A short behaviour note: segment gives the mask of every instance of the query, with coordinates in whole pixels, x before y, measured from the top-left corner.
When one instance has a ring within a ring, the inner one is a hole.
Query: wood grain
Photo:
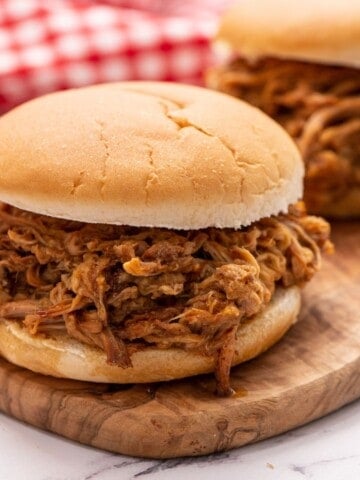
[[[213,396],[214,382],[211,376],[202,376],[187,380],[154,385],[115,386],[54,379],[29,372],[0,360],[0,409],[17,418],[36,426],[59,434],[82,443],[125,454],[155,458],[165,458],[187,455],[199,455],[228,449],[270,437],[320,417],[359,397],[360,390],[360,223],[338,223],[333,226],[333,236],[337,249],[336,255],[325,260],[323,269],[305,289],[301,319],[282,341],[261,357],[234,369],[232,373],[232,383],[237,393],[231,398],[221,399]]]

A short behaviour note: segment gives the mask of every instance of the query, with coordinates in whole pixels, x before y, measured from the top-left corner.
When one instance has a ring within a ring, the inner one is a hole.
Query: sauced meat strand
[[[212,228],[196,231],[177,231],[158,228],[136,228],[123,226],[95,225],[56,219],[24,211],[5,205],[0,208],[0,279],[2,286],[0,302],[0,317],[21,321],[32,335],[62,331],[81,342],[103,349],[110,364],[125,368],[131,365],[131,355],[134,351],[154,346],[165,350],[174,347],[216,357],[219,393],[226,394],[230,392],[229,375],[237,331],[242,320],[256,315],[270,301],[277,284],[286,287],[308,281],[320,266],[320,250],[328,248],[329,225],[319,218],[306,216],[299,203],[288,214],[264,219],[238,231]]]
[[[260,108],[280,123],[297,142],[306,164],[305,191],[305,201],[309,208],[315,212],[327,207],[338,200],[351,188],[360,188],[360,69],[322,65],[303,62],[266,58],[251,63],[243,58],[238,58],[225,67],[214,71],[212,80],[216,88],[243,99]]]

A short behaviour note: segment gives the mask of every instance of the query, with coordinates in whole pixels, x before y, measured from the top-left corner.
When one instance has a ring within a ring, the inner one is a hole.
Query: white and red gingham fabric
[[[34,0],[0,0],[0,113],[28,99],[50,91],[110,81],[146,79],[176,81],[188,83],[201,83],[203,72],[212,62],[210,43],[220,12],[230,2],[225,0]]]

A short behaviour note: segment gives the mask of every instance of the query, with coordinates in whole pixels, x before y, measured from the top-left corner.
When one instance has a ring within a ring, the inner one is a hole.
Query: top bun
[[[242,0],[231,7],[225,14],[222,20],[218,34],[218,38],[229,44],[234,49],[249,57],[274,56],[337,65],[360,67],[360,0],[302,0],[290,2],[286,0],[268,0],[246,1]]]
[[[261,218],[287,210],[288,205],[296,201],[302,194],[303,165],[299,154],[290,137],[273,121],[257,109],[227,95],[197,87],[168,83],[146,82],[126,82],[100,85],[55,93],[38,98],[18,107],[0,119],[0,199],[20,208],[51,216],[87,222],[163,227],[179,229],[196,229],[210,226],[239,228]]]

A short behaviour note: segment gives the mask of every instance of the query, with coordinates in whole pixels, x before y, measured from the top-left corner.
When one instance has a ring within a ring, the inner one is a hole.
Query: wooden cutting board
[[[213,395],[214,382],[211,376],[202,376],[187,380],[154,385],[115,386],[54,379],[29,372],[0,360],[0,409],[23,421],[82,443],[117,452],[137,456],[161,458],[198,455],[229,449],[270,437],[320,417],[360,397],[360,223],[337,223],[333,228],[333,236],[337,249],[336,255],[325,260],[323,269],[305,289],[301,319],[282,341],[259,358],[232,370],[232,383],[237,393],[231,398],[217,398]]]

